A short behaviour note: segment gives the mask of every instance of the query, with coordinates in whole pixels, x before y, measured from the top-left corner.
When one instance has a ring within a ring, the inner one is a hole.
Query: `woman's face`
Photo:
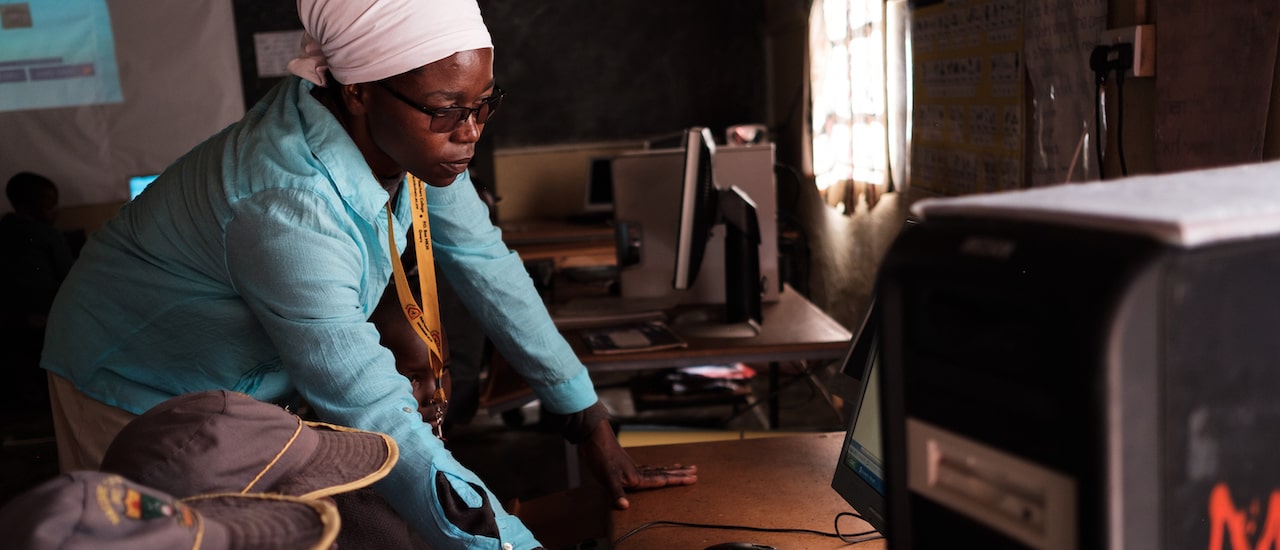
[[[492,49],[486,48],[461,52],[413,71],[392,77],[380,82],[366,83],[366,121],[370,139],[398,168],[408,171],[433,186],[446,186],[467,169],[484,126],[473,113],[449,131],[433,131],[430,127],[432,117],[413,106],[409,102],[427,109],[454,107],[478,108],[495,93]],[[373,166],[375,172],[385,176],[388,167]]]

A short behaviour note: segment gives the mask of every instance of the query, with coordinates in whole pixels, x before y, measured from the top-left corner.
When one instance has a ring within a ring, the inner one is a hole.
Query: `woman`
[[[434,547],[535,547],[537,542],[518,520],[505,512],[476,476],[456,462],[420,415],[411,386],[380,339],[401,350],[401,369],[412,374],[422,371],[425,343],[393,336],[408,333],[403,315],[375,312],[405,243],[389,244],[389,234],[405,235],[413,215],[411,182],[425,181],[425,199],[430,208],[430,247],[437,264],[507,358],[519,365],[547,409],[565,415],[566,434],[614,494],[616,507],[627,507],[624,490],[695,482],[693,468],[638,469],[618,446],[584,368],[554,328],[518,258],[503,245],[465,171],[485,123],[502,101],[492,73],[493,48],[474,0],[298,0],[299,15],[307,32],[307,54],[289,65],[301,78],[287,78],[240,120],[183,156],[91,239],[55,302],[42,364],[49,372],[62,467],[94,467],[111,436],[131,417],[175,395],[223,387],[267,402],[308,404],[322,421],[390,434],[401,447],[401,462],[375,489]]]

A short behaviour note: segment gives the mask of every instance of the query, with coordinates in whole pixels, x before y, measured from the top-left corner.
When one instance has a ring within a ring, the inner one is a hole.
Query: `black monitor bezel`
[[[853,439],[854,427],[866,399],[867,379],[878,362],[880,350],[878,317],[873,302],[869,307],[861,325],[845,355],[840,371],[844,375],[856,378],[859,384],[858,393],[846,426],[845,436],[835,463],[831,486],[863,519],[879,532],[884,533],[887,526],[887,508],[885,495],[879,492],[855,472],[845,465],[845,456]],[[881,430],[885,428],[881,417]],[[884,456],[879,459],[884,465]]]

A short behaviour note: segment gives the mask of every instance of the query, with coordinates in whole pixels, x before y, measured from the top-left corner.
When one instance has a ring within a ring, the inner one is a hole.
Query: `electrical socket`
[[[1126,77],[1155,77],[1155,24],[1146,24],[1136,26],[1104,30],[1099,37],[1099,45],[1112,45],[1124,43],[1133,44],[1133,59],[1131,70],[1126,73]]]

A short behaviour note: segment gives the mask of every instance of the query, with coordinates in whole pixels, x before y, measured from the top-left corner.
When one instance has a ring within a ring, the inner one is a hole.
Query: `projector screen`
[[[129,199],[129,177],[157,173],[201,141],[243,116],[244,106],[231,0],[29,0],[20,3],[3,0],[0,6],[0,72],[23,67],[24,76],[41,67],[92,65],[93,77],[64,78],[46,82],[0,82],[0,186],[19,171],[39,172],[59,185],[61,207],[121,203]],[[9,201],[0,199],[0,213],[11,211]],[[63,88],[55,94],[43,85],[55,83]],[[63,66],[39,60],[61,57]]]
[[[113,103],[122,101],[109,13],[104,0],[30,0],[32,1],[0,4],[0,111],[5,111]]]

